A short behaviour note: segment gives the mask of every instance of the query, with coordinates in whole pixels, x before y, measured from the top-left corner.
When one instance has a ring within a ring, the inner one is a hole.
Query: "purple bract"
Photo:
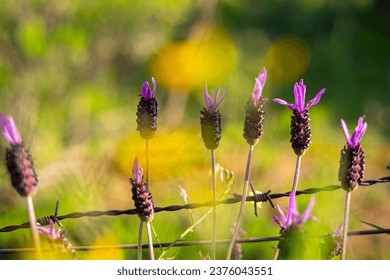
[[[139,163],[138,158],[136,157],[133,164],[132,171],[134,180],[137,184],[141,184],[143,176],[143,170],[140,164]]]
[[[1,114],[0,115],[0,126],[3,136],[9,144],[13,145],[20,144],[21,144],[22,140],[19,132],[12,117],[13,116],[5,116]]]
[[[153,90],[149,89],[149,83],[146,81],[142,84],[141,89],[141,93],[137,96],[142,96],[145,100],[149,100],[153,99],[156,92],[156,82],[154,78],[152,77],[153,86]]]
[[[266,82],[267,74],[266,68],[264,66],[261,72],[260,72],[258,76],[255,80],[256,80],[252,94],[252,98],[257,101],[260,99],[262,92],[263,89]]]
[[[299,83],[295,83],[294,88],[295,104],[290,104],[283,100],[278,98],[274,98],[273,101],[285,106],[289,107],[293,111],[297,110],[298,112],[302,113],[309,110],[310,107],[317,104],[320,100],[321,96],[325,93],[326,89],[325,88],[319,91],[316,96],[305,105],[306,86],[302,78]]]
[[[348,147],[353,149],[357,147],[359,145],[362,138],[367,128],[367,122],[363,123],[363,121],[364,117],[359,117],[358,122],[358,124],[353,133],[351,138],[347,126],[344,120],[342,118],[341,120],[341,124],[345,137],[346,138]]]
[[[208,92],[207,85],[205,85],[205,91],[204,93],[206,105],[208,109],[213,111],[217,110],[217,109],[219,105],[222,101],[224,98],[226,94],[226,91],[223,95],[218,101],[218,99],[220,91],[218,88],[215,94],[214,101],[213,101]]]

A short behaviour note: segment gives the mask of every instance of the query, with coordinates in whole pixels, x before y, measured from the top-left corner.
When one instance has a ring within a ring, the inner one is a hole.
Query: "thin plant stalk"
[[[35,249],[37,254],[37,258],[40,259],[42,259],[41,247],[40,246],[40,241],[37,229],[36,223],[36,219],[33,202],[31,195],[26,197],[27,203],[27,208],[32,235]]]
[[[146,139],[145,141],[145,145],[146,163],[146,170],[145,172],[146,176],[146,183],[149,189],[150,187],[150,154],[149,139]]]
[[[143,222],[144,221],[140,220],[139,227],[138,235],[138,239],[137,256],[137,260],[142,260],[142,242],[143,226]]]
[[[212,228],[212,243],[211,247],[212,259],[215,260],[216,258],[216,230],[217,218],[216,205],[214,205],[212,209],[213,209]],[[212,175],[212,179],[211,183],[212,187],[212,198],[214,203],[215,203],[217,194],[216,189],[216,176],[215,172],[216,166],[215,151],[213,148],[211,151],[211,155]]]
[[[206,217],[208,217],[213,210],[212,208],[207,212],[198,220],[191,226],[185,230],[182,234],[171,243],[167,247],[161,254],[159,257],[159,260],[162,260],[164,256],[168,251],[168,250],[174,246],[180,241],[187,235],[191,232],[192,232],[194,228],[200,224]]]
[[[228,248],[228,251],[226,257],[227,260],[230,260],[234,247],[236,241],[238,236],[239,229],[240,229],[243,217],[245,206],[247,194],[249,183],[250,171],[252,158],[254,147],[254,145],[250,145],[247,161],[245,173],[243,192],[242,194],[239,212],[235,226],[232,238]]]
[[[292,187],[292,191],[294,194],[295,195],[297,188],[299,176],[300,170],[301,160],[302,156],[301,155],[297,155],[295,170],[294,175],[293,183]]]
[[[349,217],[351,198],[351,191],[347,191],[346,194],[345,204],[344,219],[343,232],[342,245],[340,257],[341,260],[345,260],[347,245],[348,226],[349,222]]]
[[[151,223],[152,222],[146,222],[146,226],[148,241],[149,252],[149,256],[150,260],[155,260],[153,244],[152,236]]]

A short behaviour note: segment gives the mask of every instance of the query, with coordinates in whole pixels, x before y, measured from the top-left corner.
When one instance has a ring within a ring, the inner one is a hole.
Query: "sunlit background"
[[[362,142],[366,157],[366,179],[374,179],[390,174],[386,167],[390,161],[390,38],[390,1],[382,0],[278,0],[272,1],[206,0],[104,1],[40,0],[22,1],[0,0],[0,112],[14,117],[23,139],[32,149],[40,185],[34,200],[36,216],[53,215],[56,200],[60,199],[59,215],[71,212],[134,208],[129,180],[133,161],[136,156],[145,164],[145,145],[136,129],[136,108],[142,83],[154,77],[158,83],[156,97],[159,103],[158,129],[151,143],[151,189],[156,207],[185,203],[180,193],[180,187],[187,191],[189,202],[202,202],[210,200],[210,153],[205,149],[200,133],[200,111],[204,105],[204,87],[206,83],[212,95],[218,88],[228,93],[219,108],[223,118],[221,145],[216,151],[217,163],[234,173],[234,181],[230,193],[241,193],[248,146],[242,136],[245,105],[253,89],[255,79],[264,65],[269,75],[262,95],[267,99],[264,135],[255,148],[251,179],[259,191],[285,192],[291,189],[295,160],[289,141],[291,111],[270,100],[277,97],[293,103],[293,85],[303,78],[307,86],[307,100],[311,99],[322,87],[327,89],[319,104],[311,109],[312,144],[303,158],[298,189],[338,184],[339,155],[345,141],[339,122],[344,117],[351,131],[363,114],[369,126]],[[63,220],[68,239],[74,246],[133,244],[137,242],[138,216],[120,216]],[[362,187],[352,194],[350,230],[373,229],[362,221],[389,228],[389,184],[379,184],[371,187]],[[313,214],[319,221],[310,223],[309,228],[313,234],[325,234],[334,230],[343,219],[344,191],[317,194]],[[0,164],[0,227],[23,223],[28,219],[24,200],[12,189],[5,165]],[[160,242],[171,242],[190,226],[208,210],[202,209],[156,213],[153,225]],[[390,259],[390,237],[386,235],[350,237],[347,259]],[[265,203],[255,218],[252,206],[247,207],[243,223],[246,237],[278,236],[279,228],[272,220],[275,210]],[[238,211],[238,204],[218,206],[218,239],[228,239]],[[32,247],[30,230],[22,229],[11,233],[0,233],[0,248]],[[276,242],[242,244],[245,259],[272,259]],[[177,259],[200,259],[209,253],[210,245],[171,248],[165,257]],[[79,259],[136,259],[135,250],[77,252]],[[210,240],[211,215],[184,240]],[[0,254],[0,259],[32,258],[27,254]],[[301,210],[308,204],[309,196],[299,196],[297,201]],[[224,258],[227,245],[218,245],[218,258]],[[1,139],[0,146],[2,155],[8,144]],[[287,207],[287,199],[277,199],[282,208]],[[221,198],[226,186],[225,181],[219,184]],[[43,247],[48,248],[42,237]]]

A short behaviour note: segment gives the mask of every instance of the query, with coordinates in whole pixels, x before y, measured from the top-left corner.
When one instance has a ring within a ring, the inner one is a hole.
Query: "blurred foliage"
[[[275,96],[293,103],[293,84],[303,77],[306,81],[308,100],[324,87],[328,89],[318,105],[311,110],[312,143],[303,160],[299,189],[337,183],[339,153],[345,141],[338,121],[343,117],[352,130],[359,115],[365,115],[369,128],[363,140],[367,165],[366,178],[376,178],[384,175],[390,156],[389,136],[390,86],[390,2],[386,0],[269,0],[265,1],[213,0],[118,0],[108,1],[38,0],[22,1],[0,0],[0,112],[14,117],[25,142],[32,147],[41,186],[34,200],[38,217],[53,214],[56,199],[60,198],[60,214],[81,211],[133,208],[128,177],[135,155],[144,163],[144,143],[135,129],[135,111],[141,84],[153,76],[157,79],[157,98],[159,102],[159,121],[156,136],[151,142],[151,190],[157,206],[183,203],[177,186],[185,187],[190,202],[202,202],[210,199],[209,180],[209,151],[204,149],[199,130],[199,112],[204,104],[203,89],[206,82],[210,91],[220,88],[228,92],[220,108],[223,119],[221,144],[217,151],[217,162],[235,174],[231,192],[240,192],[248,148],[242,137],[243,108],[253,88],[254,79],[264,65],[268,71],[268,80],[262,95],[267,98],[264,136],[255,149],[252,178],[258,190],[278,192],[290,189],[295,161],[289,142],[290,111],[270,101]],[[138,218],[121,216],[67,220],[62,223],[68,231],[67,237],[73,245],[111,245],[137,243]],[[356,190],[352,197],[351,230],[367,228],[360,220],[388,228],[388,184]],[[313,224],[313,231],[324,234],[333,231],[342,219],[344,193],[318,193],[313,215],[320,221]],[[11,187],[5,165],[0,164],[0,227],[27,221],[24,202]],[[351,237],[349,258],[370,259],[390,259],[388,236]],[[153,223],[161,243],[172,241],[193,223],[187,211],[171,213],[158,213]],[[275,211],[264,204],[257,218],[253,216],[253,208],[248,206],[243,225],[248,237],[273,236],[278,234],[278,226],[271,221]],[[31,239],[28,230],[20,230],[14,233],[0,233],[0,248],[31,247]],[[219,223],[218,238],[230,238],[230,229],[238,209],[230,205],[218,207]],[[272,259],[274,243],[242,244],[245,259]],[[208,245],[171,249],[169,256],[178,259],[198,259],[209,251]],[[104,252],[80,252],[80,259],[135,258],[135,251]],[[193,240],[210,238],[211,219],[206,219],[189,238]],[[0,258],[31,258],[31,255],[4,255]],[[200,218],[208,209],[192,211],[195,219]],[[305,206],[309,198],[299,197],[298,203]],[[224,258],[226,247],[221,245],[219,258]],[[4,151],[6,144],[2,139],[0,149]],[[287,200],[277,200],[285,208]]]

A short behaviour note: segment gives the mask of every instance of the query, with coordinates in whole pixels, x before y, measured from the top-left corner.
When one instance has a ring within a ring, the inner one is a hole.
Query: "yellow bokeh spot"
[[[150,61],[150,69],[152,74],[160,84],[172,90],[183,91],[198,87],[203,87],[205,83],[212,84],[220,83],[233,71],[236,65],[237,59],[236,49],[229,35],[223,30],[216,27],[202,26],[192,33],[189,39],[179,42],[168,44],[159,49]]]
[[[308,66],[309,62],[309,50],[305,41],[300,37],[293,35],[284,35],[274,41],[269,48],[266,54],[266,64],[270,79],[274,80],[276,82],[290,83],[298,80],[302,77]]]
[[[115,248],[109,249],[105,249],[101,248],[103,249],[98,249],[87,251],[87,252],[84,259],[91,260],[123,260],[124,258],[123,251],[119,249]],[[111,245],[109,244],[116,245],[121,243],[117,240],[117,239],[114,234],[110,233],[108,233],[103,235],[98,238],[93,242],[92,246],[98,246],[96,247]]]

